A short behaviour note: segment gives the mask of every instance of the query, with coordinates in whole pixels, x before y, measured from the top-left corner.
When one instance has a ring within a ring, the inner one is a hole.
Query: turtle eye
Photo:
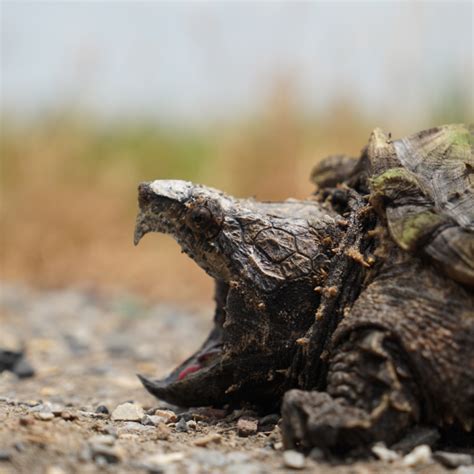
[[[190,216],[192,223],[198,227],[204,227],[209,223],[213,221],[211,211],[205,207],[199,207],[194,209],[193,209]]]
[[[215,235],[219,232],[219,224],[215,218],[215,217],[209,208],[204,206],[198,206],[191,210],[188,216],[187,221],[188,226],[197,232],[201,233],[208,238],[210,238]]]

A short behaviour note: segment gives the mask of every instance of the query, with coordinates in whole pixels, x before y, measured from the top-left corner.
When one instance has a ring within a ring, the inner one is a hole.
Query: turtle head
[[[178,405],[190,406],[223,404],[236,399],[249,399],[256,401],[278,397],[278,388],[283,384],[285,371],[289,366],[298,340],[314,322],[314,312],[319,296],[313,290],[320,282],[329,263],[331,246],[322,243],[335,228],[333,217],[315,201],[288,201],[277,203],[265,203],[234,198],[214,189],[180,180],[159,180],[139,184],[139,208],[135,232],[135,245],[148,232],[170,233],[185,252],[216,281],[216,306],[213,329],[199,350],[180,365],[165,379],[153,381],[140,377],[146,388],[157,397]]]
[[[183,251],[191,257],[200,266],[215,279],[229,279],[229,263],[218,246],[219,236],[223,230],[225,217],[229,214],[234,206],[233,199],[214,189],[179,180],[158,180],[151,182],[140,183],[138,190],[139,212],[137,217],[134,240],[136,246],[143,236],[150,232],[158,232],[171,234],[180,245]]]

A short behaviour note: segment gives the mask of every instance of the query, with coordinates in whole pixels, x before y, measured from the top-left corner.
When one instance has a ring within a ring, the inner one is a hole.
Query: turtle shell
[[[385,215],[390,235],[402,249],[426,256],[441,267],[450,277],[459,282],[474,287],[474,149],[473,127],[455,124],[429,129],[399,140],[393,141],[378,128],[372,132],[367,151],[368,155],[370,198],[375,208]]]

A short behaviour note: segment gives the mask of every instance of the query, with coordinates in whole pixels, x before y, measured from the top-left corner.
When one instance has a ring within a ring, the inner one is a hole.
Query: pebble
[[[404,457],[402,462],[404,466],[409,467],[414,467],[419,465],[428,464],[432,462],[432,455],[431,448],[427,445],[420,445],[415,448],[408,454]]]
[[[271,431],[275,425],[279,422],[280,416],[281,415],[275,414],[270,414],[265,416],[260,419],[258,425],[258,429],[261,431],[267,431],[265,430]]]
[[[371,447],[372,451],[375,455],[376,457],[382,461],[389,462],[393,462],[399,459],[400,459],[400,455],[396,452],[386,447],[387,446],[383,443],[377,443]]]
[[[177,432],[186,432],[188,431],[188,427],[186,422],[184,418],[181,418],[176,424],[175,428]]]
[[[146,426],[155,426],[161,421],[160,417],[157,417],[153,415],[146,415],[141,419],[141,423]]]
[[[0,449],[0,462],[3,461],[9,461],[11,458],[11,454],[10,452],[6,450]]]
[[[196,421],[192,420],[188,421],[186,423],[188,429],[195,430],[197,429],[197,425]]]
[[[56,416],[60,416],[64,410],[65,407],[62,405],[54,403],[50,404],[49,405],[50,411]]]
[[[243,437],[247,437],[253,435],[257,433],[258,425],[257,420],[244,418],[240,418],[237,423],[237,430],[238,436]]]
[[[60,416],[64,409],[64,406],[59,404],[47,402],[43,402],[45,403],[38,404],[30,408],[29,407],[29,412],[32,413],[50,413],[56,416]]]
[[[63,410],[61,413],[61,418],[67,421],[72,421],[78,419],[78,414],[72,411],[68,410]]]
[[[460,466],[468,466],[473,464],[474,460],[473,456],[469,454],[449,452],[443,451],[436,451],[433,455],[434,459],[449,468],[456,468]]]
[[[101,465],[109,463],[110,464],[114,464],[120,462],[123,456],[121,451],[116,447],[110,447],[99,443],[97,444],[90,444],[91,457],[97,464]]]
[[[34,407],[41,404],[42,403],[36,400],[28,400],[24,402],[22,402],[22,405],[24,405],[30,408]]]
[[[35,371],[28,361],[22,357],[14,366],[13,368],[13,372],[17,377],[22,378],[27,378],[32,377],[35,375]]]
[[[313,460],[317,462],[323,461],[325,459],[325,455],[322,449],[318,448],[319,447],[315,447],[310,451],[309,456],[312,460]]]
[[[202,447],[206,446],[211,443],[216,442],[214,443],[219,443],[223,440],[221,435],[217,433],[213,433],[208,435],[204,437],[198,438],[193,441],[194,446]]]
[[[117,406],[112,413],[111,418],[114,421],[140,421],[144,417],[144,413],[143,409],[140,405],[133,403],[128,402]]]
[[[110,413],[108,409],[105,405],[100,405],[96,407],[95,413],[99,414],[103,414],[108,415]]]
[[[178,421],[182,419],[184,419],[186,422],[196,418],[196,414],[196,413],[189,411],[185,412],[184,412],[177,415],[177,419]],[[200,415],[197,415],[197,418],[203,419],[202,418]]]
[[[51,412],[51,404],[47,402],[45,403],[36,404],[27,410],[31,413],[44,412]]]
[[[292,450],[286,450],[283,454],[284,465],[289,468],[294,469],[303,469],[305,465],[305,458],[303,454],[299,452]]]
[[[35,415],[36,418],[43,421],[49,421],[55,418],[55,416],[52,412],[46,411],[48,412],[36,412]]]
[[[163,422],[167,424],[171,423],[175,423],[177,421],[177,417],[175,413],[170,410],[166,410],[158,409],[154,411],[153,415],[161,418]]]

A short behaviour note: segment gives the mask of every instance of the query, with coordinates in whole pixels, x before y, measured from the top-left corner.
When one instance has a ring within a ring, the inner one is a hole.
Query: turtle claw
[[[291,390],[285,394],[282,407],[283,423],[282,427],[284,444],[287,449],[298,449],[308,453],[314,447],[321,448],[327,457],[331,457],[345,454],[349,452],[353,454],[360,453],[364,448],[369,446],[371,440],[370,432],[371,422],[370,415],[363,410],[346,404],[340,399],[333,399],[328,393],[318,392],[309,392],[298,390]]]

